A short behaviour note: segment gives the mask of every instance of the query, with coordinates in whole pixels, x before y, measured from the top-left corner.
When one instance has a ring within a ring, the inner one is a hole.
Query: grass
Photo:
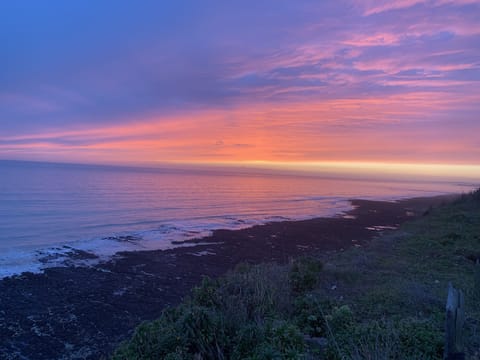
[[[429,211],[426,215],[374,240],[366,248],[352,248],[344,252],[297,259],[287,265],[265,264],[253,266],[241,265],[220,279],[205,279],[180,306],[166,310],[159,319],[139,325],[131,339],[120,346],[111,359],[125,359],[441,359],[443,354],[445,301],[449,282],[465,293],[467,317],[465,325],[465,350],[467,358],[478,359],[477,351],[480,347],[480,302],[479,289],[475,285],[475,262],[480,256],[480,189],[452,203]]]

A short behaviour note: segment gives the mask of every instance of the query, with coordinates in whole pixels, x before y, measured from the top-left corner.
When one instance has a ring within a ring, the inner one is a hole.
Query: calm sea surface
[[[392,199],[468,191],[474,188],[473,184],[425,181],[409,182],[342,179],[317,176],[303,176],[255,174],[216,171],[147,169],[0,161],[0,277],[24,271],[40,271],[42,267],[58,264],[66,259],[60,255],[71,250],[65,246],[93,252],[104,258],[122,250],[165,249],[173,246],[171,241],[207,235],[211,230],[221,228],[240,228],[260,223],[285,219],[301,219],[322,216],[331,216],[350,209],[349,198]],[[119,241],[118,236],[133,235],[134,241]]]

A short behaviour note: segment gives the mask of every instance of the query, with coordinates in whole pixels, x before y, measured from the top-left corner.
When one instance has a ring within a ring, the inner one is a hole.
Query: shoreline
[[[204,224],[186,225],[179,219],[160,224],[158,228],[142,229],[101,234],[97,234],[91,238],[87,236],[82,238],[81,229],[77,239],[70,241],[36,244],[38,236],[29,243],[0,248],[0,280],[7,277],[14,277],[26,272],[41,274],[48,268],[76,266],[94,266],[112,260],[117,253],[144,251],[167,250],[182,246],[189,246],[198,242],[198,239],[209,238],[216,230],[242,230],[259,225],[266,225],[272,222],[312,220],[321,217],[336,217],[349,212],[353,209],[352,198],[330,197],[329,206],[325,202],[319,209],[320,214],[314,215],[304,215],[296,214],[264,216],[242,219],[240,215],[224,216],[217,216],[223,220],[216,223],[213,216],[211,223],[207,220]],[[369,197],[363,200],[385,202],[393,202],[414,198],[405,195],[392,197]],[[457,193],[432,194],[415,196],[425,198],[453,195]],[[16,241],[14,236],[12,242]]]
[[[24,358],[28,359],[75,358],[96,359],[111,352],[119,342],[129,337],[135,326],[142,321],[157,318],[166,306],[176,305],[205,276],[218,277],[241,262],[287,262],[289,258],[306,254],[336,252],[351,246],[363,246],[383,232],[421,215],[430,208],[452,200],[457,194],[386,202],[365,200],[351,200],[354,209],[336,217],[274,222],[238,230],[215,230],[211,236],[186,241],[190,246],[164,250],[152,250],[120,253],[108,262],[89,267],[66,267],[48,268],[39,274],[26,273],[0,280],[0,358],[11,359]]]
[[[24,273],[42,274],[47,268],[68,267],[90,267],[109,262],[119,253],[131,253],[141,251],[171,250],[179,247],[197,245],[199,239],[209,238],[216,230],[228,230],[235,231],[276,222],[309,220],[320,217],[334,217],[352,210],[351,199],[344,199],[332,198],[328,211],[325,210],[325,203],[320,211],[322,215],[298,215],[290,216],[274,215],[263,217],[242,219],[240,215],[220,216],[221,220],[231,221],[224,224],[207,222],[190,228],[181,221],[180,223],[173,221],[159,225],[159,229],[140,229],[82,238],[67,242],[57,242],[49,244],[35,244],[6,247],[0,250],[0,279],[19,276]],[[379,201],[396,201],[388,199],[375,199]],[[161,234],[162,239],[159,241],[157,232]]]

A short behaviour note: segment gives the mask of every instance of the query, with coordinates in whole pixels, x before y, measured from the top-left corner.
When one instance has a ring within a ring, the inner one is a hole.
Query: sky
[[[440,166],[480,174],[480,0],[334,0],[258,0],[226,1],[222,0],[130,1],[4,0],[0,4],[0,159],[13,159],[86,163],[141,164],[187,163],[204,164],[242,164],[311,167],[321,164],[366,164],[370,166]]]

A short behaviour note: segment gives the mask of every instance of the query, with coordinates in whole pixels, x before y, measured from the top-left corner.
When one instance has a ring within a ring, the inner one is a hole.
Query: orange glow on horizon
[[[414,92],[401,95],[334,100],[318,102],[292,102],[280,105],[267,104],[254,106],[240,106],[232,109],[194,111],[175,116],[138,119],[127,124],[88,128],[80,128],[0,138],[0,152],[21,158],[23,154],[34,155],[36,160],[122,164],[156,164],[160,163],[246,165],[254,167],[280,168],[297,171],[375,172],[380,171],[393,174],[425,173],[436,176],[448,176],[459,172],[469,177],[480,177],[479,167],[480,149],[475,146],[477,139],[473,131],[469,139],[464,134],[456,136],[454,127],[445,129],[431,126],[428,119],[432,111],[432,105],[441,113],[442,109],[454,106],[463,100],[449,98],[448,94],[423,92]],[[410,118],[426,120],[417,120],[416,131],[412,132],[408,125]],[[468,157],[458,158],[459,153],[467,153]],[[427,165],[423,164],[453,164],[449,165]]]
[[[296,173],[319,174],[372,176],[378,175],[396,177],[403,179],[412,176],[416,178],[439,178],[450,179],[459,178],[472,180],[476,180],[480,179],[480,165],[470,164],[451,164],[429,163],[402,163],[380,162],[344,161],[330,161],[290,162],[268,161],[260,161],[214,162],[186,162],[163,163],[160,165],[173,165],[198,166],[224,168],[239,168],[288,171]]]

